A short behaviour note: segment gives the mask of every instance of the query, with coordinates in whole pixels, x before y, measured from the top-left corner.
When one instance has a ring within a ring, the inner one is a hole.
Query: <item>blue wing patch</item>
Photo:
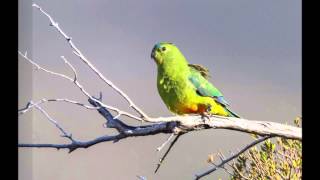
[[[216,97],[216,100],[221,104],[226,105],[224,106],[229,106],[229,103],[225,100],[223,96],[218,96],[220,97]]]

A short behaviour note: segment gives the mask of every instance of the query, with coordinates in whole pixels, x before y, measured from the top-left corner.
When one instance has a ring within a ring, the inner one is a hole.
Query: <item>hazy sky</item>
[[[117,0],[73,1],[50,1],[44,0],[35,2],[48,11],[92,63],[108,78],[130,96],[133,101],[151,116],[164,116],[171,115],[159,97],[156,87],[156,66],[150,56],[153,45],[160,41],[169,41],[175,43],[184,54],[190,63],[201,64],[209,68],[212,76],[211,80],[222,92],[234,111],[248,119],[291,123],[296,116],[301,114],[301,1],[291,0],[276,1],[224,0],[194,0],[176,1],[170,0],[152,1],[148,0],[132,1]],[[71,154],[64,151],[41,149],[33,150],[33,179],[124,179],[135,179],[137,175],[143,175],[150,179],[191,179],[193,174],[207,167],[206,160],[208,154],[222,150],[226,154],[252,141],[247,134],[225,130],[207,130],[186,134],[176,145],[157,174],[152,173],[161,154],[154,151],[169,135],[159,135],[126,139],[116,143],[103,143],[85,150],[78,150]],[[78,70],[80,81],[93,95],[103,91],[105,103],[130,111],[125,101],[102,82],[74,56],[65,40],[50,26],[46,17],[33,8],[32,15],[32,47],[20,47],[22,52],[31,48],[34,60],[45,67],[72,75],[59,56],[64,55]],[[85,110],[71,105],[52,103],[43,107],[77,137],[83,140],[88,140],[97,136],[113,132],[102,128],[104,120],[97,112]],[[33,74],[33,99],[48,98],[68,98],[86,102],[86,98],[73,86],[64,80],[58,79],[44,73],[37,72]],[[56,129],[38,112],[34,112],[33,131],[34,142],[66,142],[59,135]],[[228,175],[221,170],[207,177],[216,180],[219,176],[226,180]],[[126,120],[127,123],[134,124],[133,120]]]

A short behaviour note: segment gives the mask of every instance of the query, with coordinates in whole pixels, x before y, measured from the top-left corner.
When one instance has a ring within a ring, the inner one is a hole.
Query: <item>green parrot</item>
[[[184,56],[174,43],[164,42],[160,42],[155,45],[152,50],[151,57],[156,62],[158,71],[157,78],[157,86],[159,94],[169,110],[174,113],[179,115],[188,114],[203,114],[201,115],[210,114],[231,117],[238,117],[240,116],[230,110],[228,102],[224,99],[223,94],[212,84],[208,81],[209,75],[208,69],[200,65],[189,64]]]

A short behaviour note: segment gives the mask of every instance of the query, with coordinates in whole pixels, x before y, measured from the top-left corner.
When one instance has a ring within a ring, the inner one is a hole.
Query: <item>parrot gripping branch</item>
[[[87,148],[99,143],[110,141],[116,142],[122,139],[130,137],[144,136],[153,135],[161,133],[165,133],[177,135],[172,143],[159,163],[157,169],[158,169],[173,145],[182,134],[192,131],[211,128],[214,129],[226,129],[255,134],[265,137],[275,137],[275,136],[301,140],[302,136],[301,128],[281,124],[273,122],[258,121],[254,121],[238,118],[215,116],[211,116],[204,118],[199,115],[177,116],[152,118],[145,113],[122,91],[109,80],[103,76],[100,72],[81,52],[75,45],[70,37],[66,35],[52,17],[39,6],[36,4],[32,5],[48,18],[51,26],[55,28],[67,41],[75,55],[91,69],[100,79],[114,90],[127,101],[128,105],[139,115],[137,116],[129,113],[112,106],[107,105],[102,102],[102,95],[100,92],[100,97],[96,98],[91,95],[78,80],[77,71],[67,59],[63,56],[60,57],[71,70],[72,70],[74,77],[70,77],[66,75],[48,70],[27,57],[27,53],[24,54],[18,51],[19,55],[33,65],[36,69],[67,80],[76,86],[88,100],[91,106],[77,101],[64,98],[50,99],[44,98],[36,102],[30,101],[25,108],[18,110],[18,115],[23,115],[33,108],[39,110],[51,123],[55,125],[65,138],[69,139],[72,142],[65,144],[18,144],[18,147],[51,148],[62,149],[67,149],[71,152],[79,148]],[[113,135],[104,135],[88,141],[81,141],[77,140],[69,133],[39,105],[50,102],[64,102],[83,107],[89,110],[97,110],[106,120],[105,124],[107,128],[112,128],[117,130],[117,134]],[[131,119],[142,122],[144,121],[150,123],[146,125],[132,126],[127,124],[120,120],[121,116],[125,116]],[[223,161],[225,163],[236,157],[248,148],[245,148],[235,155]],[[202,177],[214,171],[214,168],[197,177]],[[115,116],[110,113],[110,111],[118,113]],[[215,166],[218,167],[223,166],[223,164]],[[251,144],[256,145],[258,141]],[[161,149],[168,142],[165,142]],[[170,136],[168,141],[174,136]]]

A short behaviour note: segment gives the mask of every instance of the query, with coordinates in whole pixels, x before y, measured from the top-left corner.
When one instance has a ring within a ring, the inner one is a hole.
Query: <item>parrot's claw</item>
[[[213,107],[209,104],[206,110],[206,113],[210,113],[212,108]]]
[[[205,124],[206,119],[209,120],[210,120],[210,114],[206,112],[203,112],[201,115],[203,121]]]
[[[211,112],[210,114],[212,106],[209,104],[206,110],[206,111],[201,114],[203,121],[205,122],[206,119],[210,120],[210,118]]]

